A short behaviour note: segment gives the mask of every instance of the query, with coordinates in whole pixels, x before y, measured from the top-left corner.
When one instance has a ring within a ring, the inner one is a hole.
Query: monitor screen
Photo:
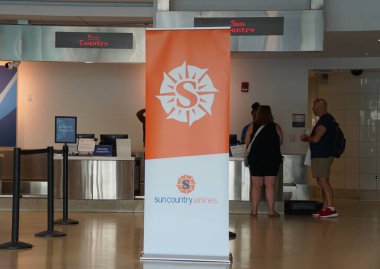
[[[71,116],[55,116],[55,143],[76,143],[77,121],[77,117]]]
[[[128,137],[128,135],[126,134],[101,134],[100,137],[100,145],[112,145],[113,147],[113,156],[117,156],[116,143],[116,139],[127,139]]]
[[[237,135],[235,134],[229,134],[229,145],[236,145],[238,144]]]

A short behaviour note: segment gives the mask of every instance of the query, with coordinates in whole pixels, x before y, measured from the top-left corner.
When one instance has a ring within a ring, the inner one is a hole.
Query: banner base
[[[231,264],[232,262],[232,253],[228,256],[208,256],[186,255],[171,255],[146,254],[142,253],[140,257],[140,261],[144,262],[145,261],[155,261],[176,262],[181,262],[202,263],[224,264]]]

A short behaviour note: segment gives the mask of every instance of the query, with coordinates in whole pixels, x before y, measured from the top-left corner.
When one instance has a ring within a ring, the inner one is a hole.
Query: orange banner
[[[229,133],[229,105],[230,65],[230,29],[200,29],[178,30],[147,30],[146,35],[146,140],[146,159],[166,158],[213,154],[228,153]]]

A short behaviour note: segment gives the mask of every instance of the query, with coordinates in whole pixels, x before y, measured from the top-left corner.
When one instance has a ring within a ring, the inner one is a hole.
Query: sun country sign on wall
[[[146,31],[146,150],[144,229],[144,250],[141,260],[161,259],[166,260],[192,260],[228,263],[229,250],[228,235],[229,218],[228,193],[229,86],[230,82],[230,28],[194,28],[192,29],[152,29]]]
[[[84,48],[113,49],[133,49],[133,33],[112,33],[90,32],[55,32],[55,48]]]

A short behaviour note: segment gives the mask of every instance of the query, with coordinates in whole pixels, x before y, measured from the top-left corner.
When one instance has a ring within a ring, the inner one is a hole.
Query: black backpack
[[[339,125],[337,122],[336,124],[334,136],[333,149],[333,157],[338,158],[341,156],[345,149],[346,140],[344,136],[343,132],[339,126]]]

